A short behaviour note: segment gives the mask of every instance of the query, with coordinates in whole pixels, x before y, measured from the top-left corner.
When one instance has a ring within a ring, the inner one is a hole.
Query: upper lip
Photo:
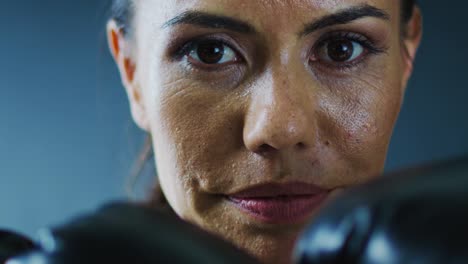
[[[229,195],[230,197],[239,198],[254,198],[284,196],[316,195],[329,191],[316,185],[302,182],[294,182],[292,183],[284,183],[286,184],[273,183],[263,184],[250,187],[238,192]]]

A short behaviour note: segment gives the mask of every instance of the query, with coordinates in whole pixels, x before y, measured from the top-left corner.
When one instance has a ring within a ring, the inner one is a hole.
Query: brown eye
[[[347,40],[341,40],[339,41],[335,41],[328,44],[328,57],[334,61],[341,62],[343,62],[348,60],[352,57],[354,49],[353,44],[351,41]]]
[[[204,64],[223,64],[237,61],[237,57],[235,52],[229,47],[225,44],[219,41],[211,40],[203,41],[195,44],[192,48],[189,53],[189,57],[194,60],[195,60]]]
[[[319,60],[330,62],[341,63],[348,62],[352,61],[361,56],[364,52],[364,47],[359,43],[355,41],[344,38],[340,39],[336,39],[327,41],[319,48],[317,55]]]

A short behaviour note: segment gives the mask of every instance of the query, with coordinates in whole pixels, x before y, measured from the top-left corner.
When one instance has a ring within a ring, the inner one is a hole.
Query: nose
[[[299,76],[294,76],[291,70],[285,69],[281,71],[270,71],[257,81],[252,90],[249,107],[246,115],[243,136],[245,145],[249,150],[258,154],[264,154],[289,149],[301,149],[313,147],[316,139],[317,129],[315,113],[316,97],[314,94],[314,88]]]

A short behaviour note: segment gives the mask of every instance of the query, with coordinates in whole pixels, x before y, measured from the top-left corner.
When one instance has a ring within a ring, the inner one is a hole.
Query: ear
[[[132,116],[136,124],[142,129],[148,132],[149,130],[149,125],[145,108],[144,102],[142,99],[142,92],[135,74],[137,70],[135,59],[131,56],[129,40],[125,36],[121,27],[120,28],[114,20],[110,20],[107,24],[107,38],[110,51],[119,70],[123,86],[125,87],[128,97],[130,105]]]
[[[403,87],[405,87],[413,71],[413,66],[417,51],[419,47],[422,37],[423,30],[422,15],[420,8],[417,5],[414,9],[412,16],[410,20],[405,27],[402,43],[402,54],[404,71],[403,74]]]

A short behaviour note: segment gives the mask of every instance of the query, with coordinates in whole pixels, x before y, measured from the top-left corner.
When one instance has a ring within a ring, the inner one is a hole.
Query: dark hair
[[[117,25],[122,29],[124,33],[128,33],[129,31],[130,23],[133,17],[134,10],[133,1],[131,0],[112,0],[111,9],[111,13],[110,18],[116,21]]]
[[[413,14],[414,8],[416,4],[416,0],[401,0],[401,13],[402,25],[404,25],[408,23],[411,18]]]
[[[122,30],[125,35],[131,32],[131,20],[133,19],[134,9],[133,0],[112,0],[111,13],[110,19],[113,19]],[[130,183],[130,188],[133,188],[136,181],[144,169],[145,165],[149,162],[153,162],[153,158],[152,143],[150,135],[147,135],[144,145],[140,154],[135,163],[135,167],[132,175],[132,179]],[[401,0],[401,15],[402,35],[406,34],[404,27],[409,21],[411,18],[416,4],[416,0]],[[154,191],[151,196],[150,205],[155,207],[172,211],[166,200],[158,181],[157,182],[154,187]]]

